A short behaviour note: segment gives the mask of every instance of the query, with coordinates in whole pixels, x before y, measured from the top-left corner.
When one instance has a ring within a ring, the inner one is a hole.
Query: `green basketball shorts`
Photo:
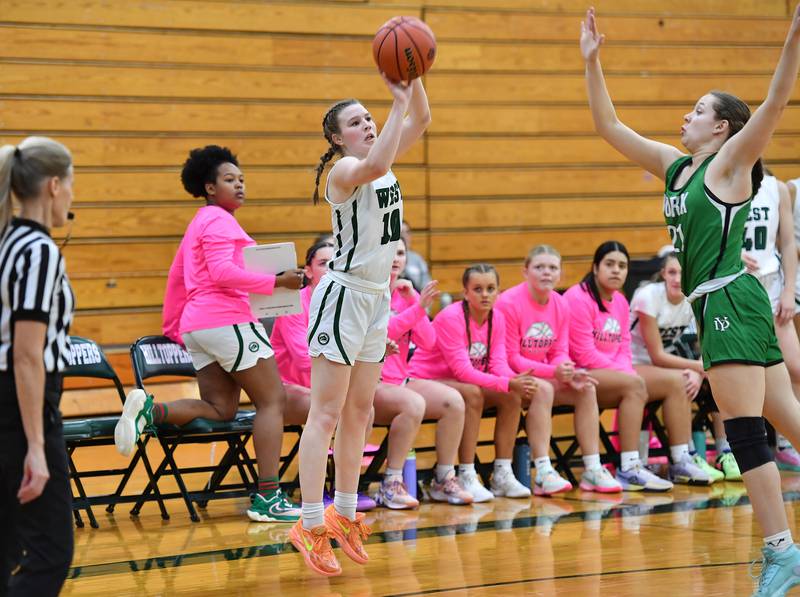
[[[713,366],[729,363],[735,363],[768,367],[783,361],[774,328],[773,316],[770,301],[766,291],[758,280],[752,275],[744,274],[726,286],[695,301],[692,306],[698,323],[703,365],[706,370]]]

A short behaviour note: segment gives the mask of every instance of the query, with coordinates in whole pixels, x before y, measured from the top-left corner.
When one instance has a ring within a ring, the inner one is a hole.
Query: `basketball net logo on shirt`
[[[383,214],[383,231],[381,239],[381,245],[383,245],[399,240],[401,232],[401,221],[400,208],[398,207]],[[383,188],[376,188],[375,190],[378,200],[379,208],[385,209],[401,202],[402,196],[400,189],[399,182],[396,181],[393,185]]]
[[[716,331],[724,332],[729,328],[731,324],[729,320],[728,316],[716,316],[714,319],[714,326]]]
[[[676,218],[687,213],[686,200],[688,196],[688,191],[678,195],[664,195],[664,214],[666,218]],[[677,226],[669,224],[667,226],[675,252],[680,252],[684,243],[684,235],[682,229],[682,224],[678,223]]]
[[[471,346],[470,345],[469,355],[473,368],[480,370],[486,370],[488,363],[488,353],[486,344],[479,342],[473,342]]]
[[[621,342],[621,327],[619,321],[613,317],[608,317],[603,324],[603,328],[601,331],[593,330],[593,334],[595,341],[605,343],[617,343]]]
[[[552,346],[555,340],[555,335],[550,325],[545,321],[533,323],[525,333],[525,337],[521,339],[521,349],[538,350],[546,351]]]

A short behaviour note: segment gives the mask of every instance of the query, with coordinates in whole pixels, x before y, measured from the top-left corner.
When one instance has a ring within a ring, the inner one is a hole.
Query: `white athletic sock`
[[[500,458],[494,460],[494,471],[505,470],[510,472],[512,469],[512,459],[498,459]]]
[[[475,466],[473,462],[469,464],[459,464],[458,469],[459,475],[468,474],[475,474]]]
[[[788,439],[779,433],[776,432],[776,442],[778,450],[783,450],[787,449],[792,448],[792,446]]]
[[[435,468],[435,477],[438,482],[442,482],[447,476],[451,471],[454,471],[454,465],[441,465],[437,464]]]
[[[690,435],[688,442],[688,450],[690,454],[690,455],[694,456],[697,452],[695,444],[691,436]]]
[[[787,529],[783,531],[770,536],[763,539],[764,545],[766,547],[777,552],[782,552],[784,551],[793,545],[791,530]]]
[[[620,456],[621,460],[621,467],[622,471],[627,471],[633,468],[641,462],[637,451],[623,451]]]
[[[387,467],[384,474],[384,478],[389,478],[393,476],[402,476],[402,469],[394,469]]]
[[[357,493],[347,493],[336,490],[334,497],[334,507],[336,512],[352,521],[355,520],[358,497]]]
[[[536,470],[538,476],[542,476],[548,472],[553,469],[550,459],[547,455],[542,457],[534,458],[534,463]]]
[[[720,455],[725,452],[730,452],[731,450],[729,443],[726,437],[718,438],[715,440],[715,444],[717,455]]]
[[[590,455],[584,455],[582,458],[584,465],[585,470],[589,471],[593,471],[597,470],[601,468],[601,463],[599,454],[592,454]]]
[[[648,462],[649,458],[650,430],[645,429],[640,431],[639,446],[638,452],[638,456],[642,463],[645,464]]]
[[[683,460],[684,458],[689,456],[688,444],[680,444],[676,445],[670,445],[670,452],[671,458],[673,463],[677,463]]]
[[[313,503],[302,502],[301,509],[302,521],[303,529],[310,530],[317,526],[324,525],[324,502]]]

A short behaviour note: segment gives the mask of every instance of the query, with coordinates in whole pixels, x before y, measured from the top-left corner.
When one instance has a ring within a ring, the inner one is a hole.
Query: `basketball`
[[[380,71],[386,74],[388,78],[394,81],[404,81],[409,82],[425,74],[433,64],[436,54],[436,41],[432,30],[422,21],[415,17],[409,16],[398,16],[387,21],[378,31],[373,41],[373,57]]]

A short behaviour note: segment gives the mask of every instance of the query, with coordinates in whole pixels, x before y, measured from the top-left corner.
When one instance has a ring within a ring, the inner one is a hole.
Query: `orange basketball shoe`
[[[331,504],[324,512],[325,525],[330,536],[335,539],[346,555],[358,564],[365,564],[369,558],[363,546],[363,541],[367,539],[372,530],[364,522],[364,513],[357,513],[355,521],[350,521],[347,517],[340,515]]]
[[[325,576],[337,576],[341,574],[341,567],[333,552],[330,542],[330,535],[325,525],[319,525],[308,531],[302,525],[302,518],[292,526],[289,532],[290,541],[303,557],[307,566],[316,573]]]

